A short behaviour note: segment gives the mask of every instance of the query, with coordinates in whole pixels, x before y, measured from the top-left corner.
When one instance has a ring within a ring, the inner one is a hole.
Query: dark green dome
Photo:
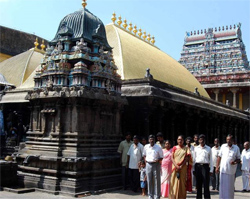
[[[105,49],[111,49],[107,41],[105,27],[102,21],[88,10],[85,8],[70,14],[64,17],[61,21],[59,25],[59,27],[56,34],[54,38],[50,43],[56,43],[62,38],[66,36],[71,40],[74,41],[80,40],[82,37],[86,41],[94,44],[96,39],[103,45]]]

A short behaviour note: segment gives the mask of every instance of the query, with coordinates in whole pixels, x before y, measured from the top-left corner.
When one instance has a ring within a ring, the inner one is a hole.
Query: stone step
[[[35,192],[36,189],[34,188],[21,188],[17,187],[11,188],[7,187],[3,187],[3,190],[6,191],[18,194],[28,193],[31,192]]]

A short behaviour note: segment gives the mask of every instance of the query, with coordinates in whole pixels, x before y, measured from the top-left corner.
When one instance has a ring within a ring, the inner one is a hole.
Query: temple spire
[[[139,29],[138,35],[141,39],[142,33],[142,29],[140,27]]]
[[[128,25],[127,24],[127,20],[125,18],[123,25],[123,26],[125,30]]]
[[[84,9],[85,9],[85,8],[87,4],[86,1],[88,0],[82,0],[82,5]]]
[[[138,28],[137,26],[132,24],[132,22],[129,23],[128,24],[126,19],[122,20],[122,16],[116,17],[115,11],[112,15],[111,19],[113,23],[113,24],[122,29],[143,40],[148,43],[152,45],[156,44],[155,43],[155,39],[154,35],[152,38],[150,34],[146,34],[146,31],[142,32],[142,30],[141,28],[137,29]],[[191,34],[192,36],[192,31]]]
[[[128,30],[131,32],[133,30],[132,23],[130,22]]]
[[[114,24],[117,18],[116,17],[115,11],[112,15],[111,19]]]
[[[120,15],[118,18],[117,24],[120,26],[122,24],[122,20],[120,19],[122,19]]]
[[[36,36],[36,41],[34,42],[35,48],[36,50],[38,45],[39,45],[38,40],[38,39]]]
[[[42,50],[43,52],[45,48],[44,41],[44,40],[42,40],[42,44],[40,46]]]

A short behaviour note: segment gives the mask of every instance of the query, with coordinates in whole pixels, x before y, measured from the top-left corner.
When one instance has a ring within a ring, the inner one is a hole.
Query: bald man
[[[241,157],[241,161],[242,167],[241,165],[242,174],[243,190],[241,191],[245,192],[249,192],[250,190],[249,182],[250,174],[250,146],[248,141],[244,143],[244,150],[242,152]]]
[[[236,168],[237,170],[237,164],[240,163],[241,154],[240,156],[240,150],[238,146],[233,144],[233,136],[229,134],[226,139],[227,143],[222,145],[220,150],[218,156],[216,167],[216,173],[220,173],[220,178],[219,195],[219,199],[234,199],[234,187]]]

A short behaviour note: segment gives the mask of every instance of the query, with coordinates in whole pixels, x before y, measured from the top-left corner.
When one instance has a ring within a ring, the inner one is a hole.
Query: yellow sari
[[[191,154],[189,148],[185,146],[182,148],[178,146],[174,146],[172,151],[174,160],[178,166],[182,165],[182,168],[178,171],[177,172],[173,163],[172,168],[172,173],[170,186],[169,199],[186,199],[186,187],[187,169],[187,165],[185,164],[181,165],[184,161],[185,157],[190,156],[191,156]],[[179,175],[179,179],[178,180],[177,175]]]

